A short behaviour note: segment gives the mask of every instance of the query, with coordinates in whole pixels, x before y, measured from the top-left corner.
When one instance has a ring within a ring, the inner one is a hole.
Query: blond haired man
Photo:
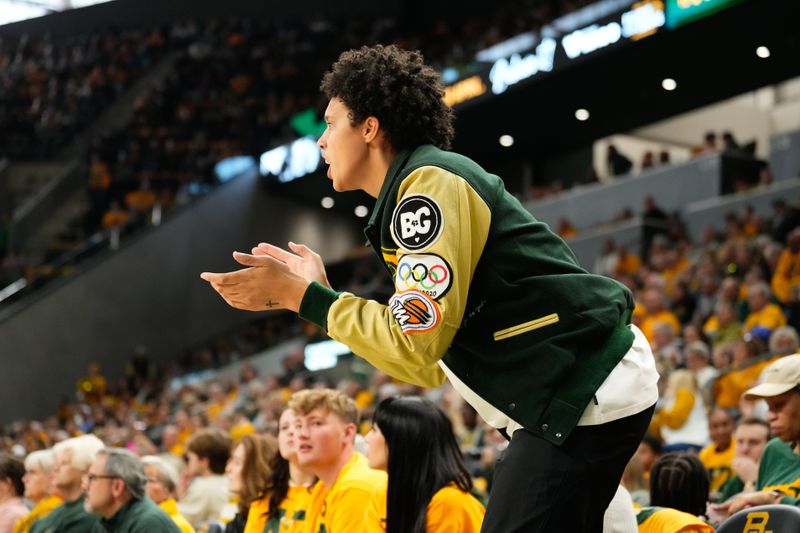
[[[364,530],[364,502],[368,500],[376,487],[386,482],[386,473],[368,468],[366,457],[354,451],[354,443],[358,421],[358,412],[355,403],[342,393],[330,389],[303,390],[292,396],[288,406],[296,413],[296,434],[299,464],[317,476],[320,480],[312,491],[312,501],[308,518],[313,533],[346,533]]]

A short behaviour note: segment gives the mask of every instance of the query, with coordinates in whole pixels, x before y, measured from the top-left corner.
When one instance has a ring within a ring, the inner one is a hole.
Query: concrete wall
[[[364,242],[357,220],[298,205],[270,194],[254,176],[235,180],[168,219],[160,228],[150,231],[119,249],[96,259],[80,273],[49,286],[19,303],[26,305],[0,323],[0,422],[52,414],[59,396],[74,393],[75,381],[86,374],[88,362],[99,361],[108,376],[119,376],[136,345],[146,345],[155,359],[171,358],[187,346],[198,344],[254,318],[254,314],[229,308],[199,276],[201,271],[227,271],[238,268],[230,253],[234,250],[247,250],[262,240],[284,245],[290,240],[308,245],[330,262],[342,259],[350,248]]]
[[[649,195],[654,197],[661,207],[669,211],[679,210],[693,201],[718,196],[721,189],[721,156],[711,155],[697,158],[683,164],[655,168],[634,176],[619,179],[610,184],[595,184],[577,187],[553,197],[524,204],[536,218],[556,228],[561,217],[566,217],[579,229],[587,228],[609,222],[625,207],[630,207],[636,214],[641,212],[644,198]]]
[[[777,181],[800,176],[800,130],[775,136],[770,141],[770,154],[769,161],[774,180]]]
[[[720,229],[724,228],[725,215],[730,212],[741,214],[746,205],[751,205],[756,213],[768,218],[772,212],[772,201],[782,199],[788,203],[797,205],[800,201],[800,178],[793,178],[740,193],[693,203],[687,206],[682,214],[691,238],[698,241],[701,237],[704,229],[710,226]]]

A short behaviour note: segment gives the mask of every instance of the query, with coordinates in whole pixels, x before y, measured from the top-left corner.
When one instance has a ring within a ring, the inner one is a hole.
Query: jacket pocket
[[[537,329],[559,322],[559,316],[556,312],[515,326],[494,332],[493,337],[495,341],[499,341]]]

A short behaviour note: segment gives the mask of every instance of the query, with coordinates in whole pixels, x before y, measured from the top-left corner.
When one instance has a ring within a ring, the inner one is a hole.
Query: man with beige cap
[[[800,506],[800,353],[783,357],[775,361],[764,370],[762,383],[744,392],[745,399],[750,400],[762,399],[766,401],[769,409],[767,419],[774,437],[766,446],[761,457],[756,487],[757,492],[741,494],[718,506],[717,510],[731,514],[745,507],[779,503]]]

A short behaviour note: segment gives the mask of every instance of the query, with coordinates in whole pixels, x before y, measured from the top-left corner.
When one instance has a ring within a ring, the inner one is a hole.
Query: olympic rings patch
[[[452,285],[453,276],[452,270],[446,260],[435,254],[410,254],[402,256],[398,264],[395,276],[395,287],[398,292],[404,292],[410,290],[415,290],[426,294],[436,301],[445,295]]]
[[[441,313],[438,305],[425,294],[414,290],[405,292],[396,294],[389,300],[389,308],[404,334],[427,332],[434,328],[440,323]]]

